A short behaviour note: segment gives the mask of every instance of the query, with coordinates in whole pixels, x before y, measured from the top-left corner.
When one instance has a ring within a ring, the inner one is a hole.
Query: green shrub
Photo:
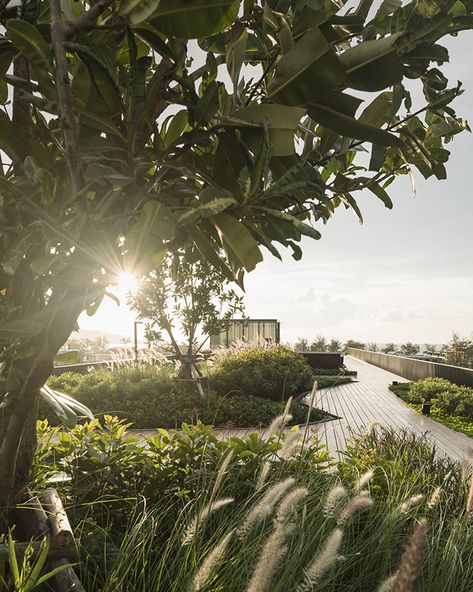
[[[282,401],[290,396],[311,388],[313,380],[312,370],[301,355],[282,345],[269,348],[255,346],[218,357],[214,363],[209,369],[209,381],[212,389],[222,396],[230,393],[243,393],[277,401]]]
[[[96,416],[113,415],[132,422],[135,428],[176,428],[184,422],[190,423],[200,420],[206,423],[218,426],[252,427],[267,426],[284,411],[284,403],[259,398],[247,395],[220,396],[209,390],[203,398],[196,390],[181,390],[172,377],[172,368],[156,366],[145,366],[137,368],[129,367],[112,372],[105,370],[97,370],[86,375],[67,373],[52,378],[47,382],[51,387],[65,392],[90,408]],[[293,417],[292,423],[296,424],[306,422],[307,407],[294,402],[291,407],[290,412]],[[40,412],[40,419],[47,418],[53,425],[58,421],[46,406],[42,405]],[[315,408],[311,414],[311,422],[326,415]]]
[[[430,401],[442,392],[454,392],[458,387],[447,380],[440,378],[427,378],[416,382],[411,383],[409,391],[409,401],[413,403],[421,403],[425,401]]]
[[[398,396],[408,403],[414,405],[420,405],[425,401],[430,402],[437,408],[447,413],[469,418],[473,418],[473,389],[468,387],[459,386],[454,384],[447,380],[439,378],[429,378],[417,382],[407,383],[397,385],[393,385],[389,388]]]
[[[318,388],[328,388],[352,382],[352,378],[348,376],[320,375],[314,375],[313,379],[317,381],[318,385]]]

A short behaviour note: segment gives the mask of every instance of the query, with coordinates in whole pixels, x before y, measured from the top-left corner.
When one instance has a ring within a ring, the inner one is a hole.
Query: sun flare
[[[124,271],[119,274],[117,283],[116,284],[116,291],[119,296],[126,296],[133,293],[137,290],[138,284],[138,279],[132,272]]]

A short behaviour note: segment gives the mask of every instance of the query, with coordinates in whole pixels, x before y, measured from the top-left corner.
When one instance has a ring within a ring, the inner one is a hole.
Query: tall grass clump
[[[59,470],[73,479],[59,485],[80,542],[80,575],[86,590],[102,592],[160,590],[172,591],[273,592],[395,591],[470,592],[473,579],[473,527],[469,475],[462,475],[461,466],[438,456],[424,439],[406,432],[377,429],[353,440],[336,473],[314,435],[306,435],[307,443],[288,457],[281,454],[287,434],[275,434],[267,440],[256,434],[219,442],[206,426],[187,426],[181,434],[158,433],[144,448],[126,436],[124,425],[109,417],[107,426],[94,425],[52,435],[44,425],[35,471],[36,487]]]

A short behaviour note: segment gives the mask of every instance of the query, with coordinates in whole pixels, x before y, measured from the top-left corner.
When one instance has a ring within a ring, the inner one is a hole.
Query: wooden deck
[[[341,419],[322,424],[319,429],[319,437],[336,459],[346,447],[346,443],[352,434],[361,434],[368,424],[375,422],[387,427],[406,428],[426,437],[430,441],[435,444],[439,452],[461,462],[469,457],[473,446],[473,439],[452,430],[416,412],[405,405],[388,387],[393,381],[406,382],[403,378],[357,359],[347,356],[345,362],[348,368],[358,372],[357,381],[336,387],[320,391],[316,405]]]
[[[349,356],[345,356],[345,362],[348,368],[358,372],[357,381],[343,385],[319,391],[315,405],[340,418],[332,421],[327,421],[314,425],[322,443],[326,445],[334,460],[340,459],[350,437],[362,433],[368,424],[375,422],[387,427],[406,428],[426,437],[430,441],[435,444],[439,453],[461,462],[470,457],[473,447],[473,439],[452,430],[416,412],[405,405],[388,387],[393,381],[406,382],[403,378],[384,370]],[[249,428],[216,430],[218,437],[222,439],[233,436],[240,437],[255,430]],[[155,434],[155,430],[129,430],[135,435],[148,437]],[[256,430],[263,435],[266,430]]]

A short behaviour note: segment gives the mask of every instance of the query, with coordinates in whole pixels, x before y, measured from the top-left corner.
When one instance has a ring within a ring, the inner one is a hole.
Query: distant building
[[[263,339],[275,343],[280,343],[280,322],[275,319],[232,319],[227,329],[219,334],[210,336],[210,349],[215,349],[219,347],[227,347],[238,341],[250,341]]]

